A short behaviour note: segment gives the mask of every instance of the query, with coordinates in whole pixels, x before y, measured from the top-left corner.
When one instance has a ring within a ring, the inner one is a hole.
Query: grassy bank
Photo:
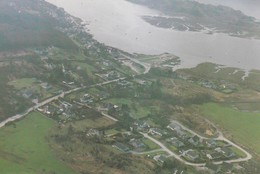
[[[55,123],[51,120],[38,113],[32,113],[23,120],[19,122],[15,123],[15,126],[11,126],[0,129],[0,173],[5,174],[55,174],[53,173],[60,174],[58,173],[67,174],[73,174],[75,173],[58,159],[55,156],[50,149],[45,137],[47,136],[49,130]]]
[[[253,151],[259,154],[260,154],[260,137],[259,135],[260,129],[259,125],[260,121],[260,115],[259,113],[255,113],[243,112],[216,104],[206,104],[200,107],[203,115],[210,120],[211,120],[215,123],[221,128],[232,134],[234,140],[239,143],[249,148]]]

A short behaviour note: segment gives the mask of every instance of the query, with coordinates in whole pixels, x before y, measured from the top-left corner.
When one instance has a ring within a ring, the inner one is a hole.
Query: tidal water
[[[212,35],[196,32],[188,32],[176,31],[169,29],[165,29],[150,25],[140,17],[144,15],[160,15],[160,13],[142,6],[130,3],[124,0],[46,0],[49,2],[57,6],[62,8],[70,14],[80,18],[87,23],[88,32],[91,33],[96,40],[109,46],[115,47],[131,53],[155,54],[159,54],[167,52],[174,54],[180,57],[182,61],[181,67],[193,67],[202,62],[211,62],[227,66],[241,68],[245,70],[256,69],[260,69],[260,40],[238,38],[229,36],[225,34],[212,34]]]

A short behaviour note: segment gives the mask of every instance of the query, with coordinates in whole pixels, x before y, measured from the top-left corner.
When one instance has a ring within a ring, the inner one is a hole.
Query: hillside
[[[70,49],[76,49],[76,45],[63,33],[56,28],[60,25],[64,25],[62,20],[58,20],[52,17],[52,11],[57,9],[53,6],[42,2],[38,2],[34,0],[26,0],[22,1],[16,0],[10,1],[1,1],[0,4],[1,11],[0,12],[0,51],[7,50],[19,49],[33,47],[37,47],[56,46],[61,48]],[[61,18],[64,14],[60,13]]]
[[[197,2],[186,0],[163,0],[159,1],[155,0],[128,0],[128,1],[142,5],[144,5],[150,8],[160,11],[164,15],[154,16],[143,16],[143,19],[149,23],[158,27],[166,28],[170,28],[175,30],[186,31],[205,31],[210,34],[217,32],[218,33],[226,33],[232,36],[249,38],[251,37],[260,38],[260,24],[253,17],[247,16],[240,11],[235,10],[229,7],[223,6],[218,6],[203,4]]]

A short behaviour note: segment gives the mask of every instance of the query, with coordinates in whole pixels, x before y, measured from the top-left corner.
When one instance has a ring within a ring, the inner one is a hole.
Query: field
[[[32,78],[21,78],[23,79],[18,79],[14,81],[9,82],[8,85],[12,86],[16,89],[19,90],[23,88],[28,88],[32,86],[36,83],[36,79]]]
[[[3,174],[52,174],[56,173],[69,174],[73,174],[75,173],[58,159],[56,157],[52,152],[49,147],[48,143],[45,138],[49,130],[55,123],[51,120],[38,113],[32,113],[27,116],[24,120],[15,123],[15,126],[11,126],[0,129],[0,173]]]
[[[108,103],[110,103],[120,106],[123,104],[127,104],[131,112],[131,117],[136,118],[134,119],[139,119],[145,117],[152,112],[150,111],[152,107],[148,106],[146,106],[143,104],[137,101],[134,101],[130,99],[120,98],[113,98],[105,101]]]
[[[215,123],[222,129],[232,134],[233,139],[238,143],[243,145],[249,148],[258,154],[260,154],[260,137],[259,135],[260,129],[259,125],[260,121],[260,115],[259,113],[255,113],[243,112],[226,107],[216,104],[206,104],[200,107],[203,115],[207,118]]]

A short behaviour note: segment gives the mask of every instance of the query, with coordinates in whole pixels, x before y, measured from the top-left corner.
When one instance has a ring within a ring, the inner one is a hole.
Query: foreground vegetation
[[[240,111],[235,109],[220,105],[211,103],[212,104],[205,104],[200,107],[202,114],[208,119],[214,122],[228,134],[232,136],[231,137],[234,141],[244,145],[246,147],[250,148],[250,149],[258,154],[260,154],[260,146],[259,148],[260,140],[259,132],[260,130],[259,124],[260,120],[260,113],[253,113]]]
[[[54,121],[47,118],[41,114],[35,112],[30,114],[23,120],[8,126],[1,129],[0,134],[1,139],[0,144],[0,167],[0,173],[7,174],[33,174],[37,173],[42,174],[56,174],[60,173],[67,174],[77,174],[73,170],[68,167],[54,155],[53,151],[49,147],[49,143],[46,138],[48,136],[49,130],[55,125]]]

